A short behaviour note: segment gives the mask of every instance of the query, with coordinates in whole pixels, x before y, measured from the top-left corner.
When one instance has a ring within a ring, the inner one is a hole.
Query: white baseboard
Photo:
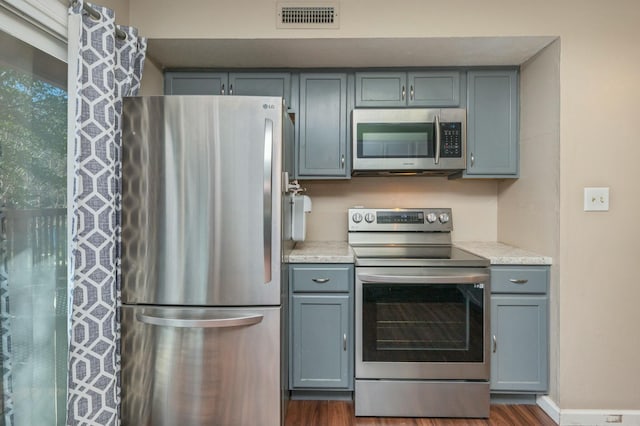
[[[548,395],[544,395],[537,398],[536,404],[560,426],[636,426],[640,425],[640,410],[594,410],[560,409],[554,401]]]
[[[562,409],[560,417],[560,425],[563,426],[612,426],[636,426],[640,425],[640,410],[586,410]]]
[[[547,395],[541,395],[536,400],[537,405],[544,410],[546,414],[553,419],[556,424],[560,424],[560,413],[561,413],[560,409],[552,399]]]

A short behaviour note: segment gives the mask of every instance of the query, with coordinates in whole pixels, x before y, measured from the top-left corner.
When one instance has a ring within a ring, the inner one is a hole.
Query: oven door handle
[[[444,275],[387,275],[360,273],[356,276],[362,283],[377,283],[400,284],[462,284],[485,283],[489,281],[489,274],[480,274],[476,273],[468,274]]]

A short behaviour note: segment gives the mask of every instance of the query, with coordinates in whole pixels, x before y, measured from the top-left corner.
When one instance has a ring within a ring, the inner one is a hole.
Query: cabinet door
[[[432,72],[412,72],[408,73],[408,106],[434,107],[458,107],[460,103],[460,73],[457,71],[436,71]]]
[[[166,95],[222,95],[228,86],[227,80],[228,76],[227,73],[203,72],[165,72],[165,86],[164,90]]]
[[[407,105],[407,74],[404,72],[365,72],[363,73],[356,73],[356,98],[355,103],[356,107],[402,107]]]
[[[544,392],[548,387],[548,296],[530,296],[491,295],[491,322],[492,340],[491,367],[491,391]]]
[[[518,171],[518,115],[517,70],[486,70],[484,71],[468,71],[467,76],[468,103],[467,118],[467,168],[465,176],[470,177],[517,177]]]
[[[350,351],[349,350],[351,337],[349,331],[350,298],[349,294],[323,295],[304,295],[294,294],[292,306],[293,312],[292,318],[293,372],[292,384],[294,388],[350,388],[351,384],[349,364]]]
[[[263,96],[276,96],[284,98],[287,106],[290,107],[291,77],[289,73],[229,73],[229,95],[236,95]]]
[[[350,171],[347,147],[347,74],[320,73],[316,74],[300,74],[300,113],[298,149],[297,153],[298,165],[298,177],[303,178],[350,177]]]

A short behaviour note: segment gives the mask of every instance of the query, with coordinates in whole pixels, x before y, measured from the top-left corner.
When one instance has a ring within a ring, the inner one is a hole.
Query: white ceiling
[[[386,38],[292,39],[149,39],[147,55],[162,68],[328,68],[371,67],[494,66],[520,65],[557,38],[552,36],[532,36],[528,37],[466,37],[444,38]]]

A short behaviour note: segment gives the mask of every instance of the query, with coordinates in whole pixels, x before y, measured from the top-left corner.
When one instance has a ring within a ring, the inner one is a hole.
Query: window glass
[[[66,215],[67,199],[67,117],[66,64],[0,31],[0,217],[2,221],[0,248],[0,323],[2,333],[0,358],[2,373],[0,408],[2,412],[0,424],[25,425],[61,425],[65,423],[67,360],[67,240]]]

